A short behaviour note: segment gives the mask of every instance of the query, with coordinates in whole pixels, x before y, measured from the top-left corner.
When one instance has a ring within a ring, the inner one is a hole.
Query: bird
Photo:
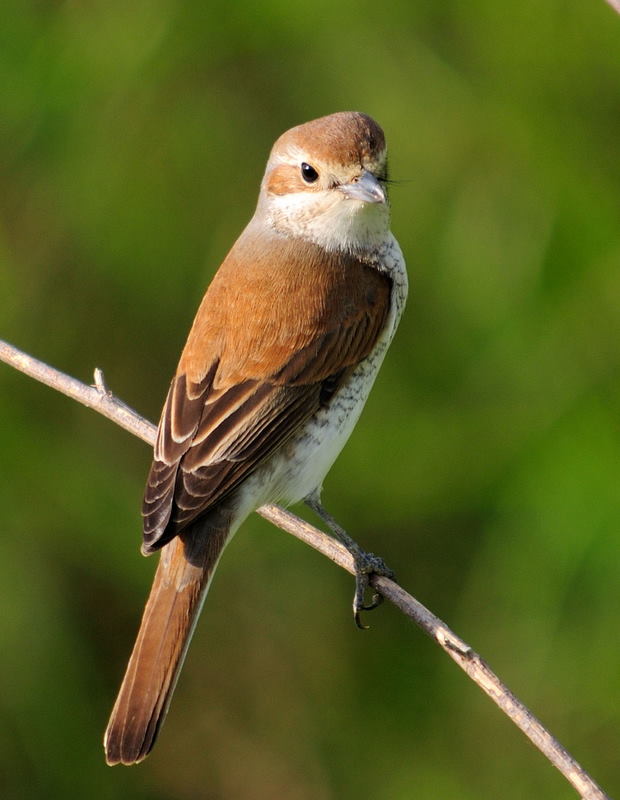
[[[322,482],[357,422],[403,311],[408,285],[403,254],[390,229],[386,143],[382,127],[362,112],[337,112],[296,126],[283,133],[272,146],[254,214],[217,271],[201,301],[163,407],[143,502],[143,554],[162,552],[132,653],[103,740],[108,765],[140,763],[151,751],[168,709],[187,649],[221,554],[248,514],[267,503],[293,504],[304,500],[352,552],[356,569],[355,616],[379,603],[363,604],[371,573],[391,574],[381,559],[361,550],[320,504]]]

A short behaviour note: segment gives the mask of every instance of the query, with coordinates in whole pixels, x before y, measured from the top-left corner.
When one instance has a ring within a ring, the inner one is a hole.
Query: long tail
[[[166,715],[181,667],[213,574],[230,534],[230,517],[214,514],[204,521],[178,536],[162,549],[160,560],[131,657],[104,737],[107,764],[133,764],[141,761],[149,754]]]

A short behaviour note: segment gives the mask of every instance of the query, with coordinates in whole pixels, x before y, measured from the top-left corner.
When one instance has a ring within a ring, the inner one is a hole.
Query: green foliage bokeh
[[[412,291],[406,315],[358,428],[325,484],[324,502],[359,541],[386,558],[404,584],[473,644],[611,794],[620,787],[620,559],[620,20],[605,3],[392,0],[383,6],[365,0],[233,2],[4,0],[0,35],[0,336],[86,382],[99,365],[116,395],[154,420],[204,286],[252,212],[267,154],[274,138],[291,125],[337,110],[362,109],[384,125],[391,154],[393,227],[408,260]],[[159,743],[148,762],[131,769],[105,767],[100,740],[136,629],[155,563],[138,556],[140,502],[149,448],[98,416],[0,364],[0,792],[4,798],[319,799],[359,797],[463,800],[573,797],[563,780],[439,651],[388,606],[373,614],[369,633],[356,632],[350,616],[351,580],[310,550],[255,517],[244,525],[222,561]]]

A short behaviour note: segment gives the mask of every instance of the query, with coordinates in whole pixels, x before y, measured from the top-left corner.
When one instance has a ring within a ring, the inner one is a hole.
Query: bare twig
[[[373,576],[371,583],[376,590],[408,616],[454,660],[466,673],[496,704],[564,776],[584,800],[611,800],[560,744],[498,678],[480,656],[466,643],[452,632],[448,626],[395,582],[385,577]],[[155,439],[156,427],[112,395],[107,387],[101,370],[95,369],[95,386],[88,386],[32,357],[0,339],[0,359],[21,371],[104,415],[139,438],[152,445]],[[349,572],[354,573],[353,559],[347,550],[337,541],[288,511],[274,505],[267,505],[258,509],[258,513],[273,524],[290,533],[315,549]]]

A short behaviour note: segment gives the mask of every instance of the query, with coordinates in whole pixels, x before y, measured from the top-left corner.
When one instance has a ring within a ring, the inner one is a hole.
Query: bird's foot
[[[395,574],[385,563],[382,558],[361,549],[358,545],[323,507],[320,502],[317,491],[305,498],[305,502],[328,526],[339,542],[344,545],[352,556],[354,561],[356,587],[353,602],[353,613],[356,626],[360,629],[369,628],[361,622],[360,615],[362,611],[369,611],[378,607],[384,598],[375,590],[369,603],[365,603],[366,595],[371,587],[371,576],[376,575],[393,579]]]
[[[350,551],[354,558],[355,572],[355,592],[353,602],[353,613],[356,626],[360,629],[365,630],[369,627],[361,622],[360,612],[375,610],[383,601],[383,596],[374,590],[370,601],[366,603],[366,596],[371,586],[371,576],[376,575],[393,579],[395,574],[385,563],[383,559],[372,553],[365,552],[356,547],[354,551]]]

